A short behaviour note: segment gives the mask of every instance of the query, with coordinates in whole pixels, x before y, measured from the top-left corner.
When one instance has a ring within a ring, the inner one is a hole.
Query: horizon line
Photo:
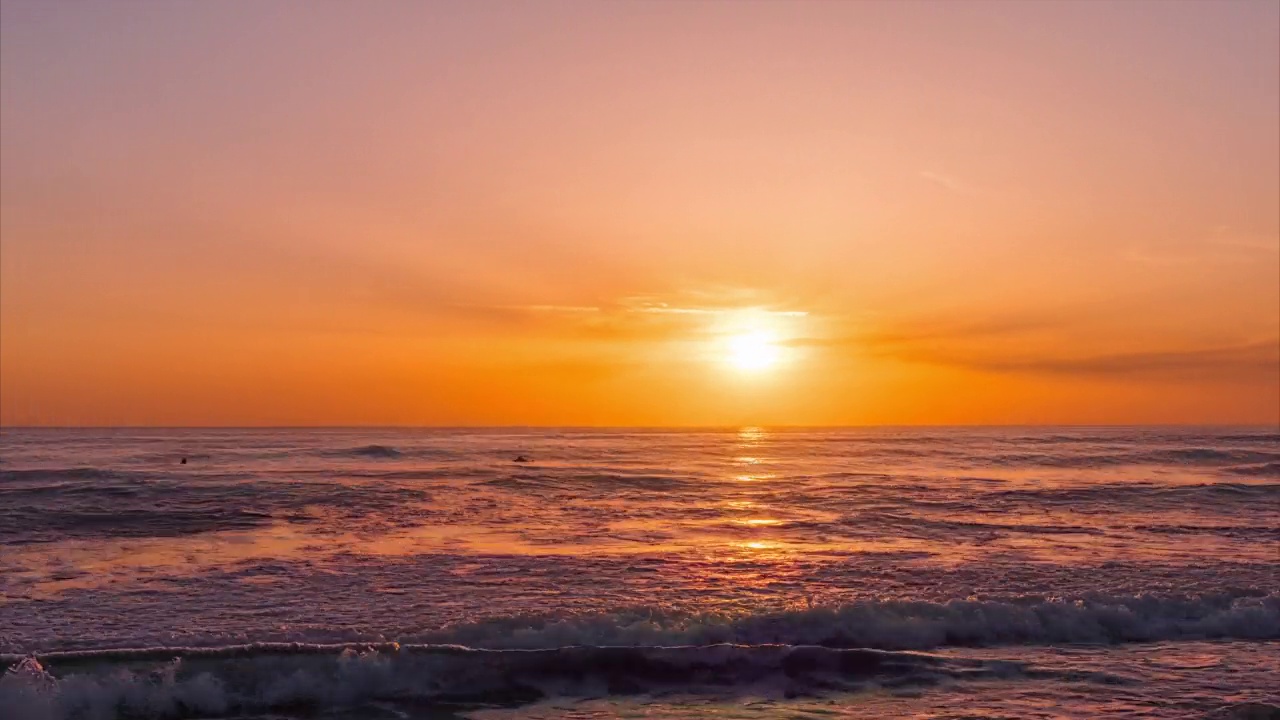
[[[1021,423],[918,423],[844,424],[738,424],[696,425],[644,425],[502,424],[485,425],[479,424],[452,425],[440,424],[260,425],[144,425],[139,424],[109,425],[0,425],[0,432],[11,430],[609,430],[658,431],[733,431],[746,429],[783,430],[819,430],[909,428],[921,429],[988,428],[1258,428],[1280,428],[1280,419],[1272,423]]]

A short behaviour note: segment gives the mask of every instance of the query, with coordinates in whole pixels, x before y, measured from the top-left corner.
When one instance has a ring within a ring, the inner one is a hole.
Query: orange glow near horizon
[[[675,426],[923,424],[1280,424],[1280,4],[1260,1],[1174,4],[1039,2],[384,4],[377,5],[105,4],[68,6],[10,0],[0,6],[0,425],[458,425]]]

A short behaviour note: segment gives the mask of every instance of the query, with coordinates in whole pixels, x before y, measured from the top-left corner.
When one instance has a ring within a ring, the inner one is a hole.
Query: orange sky
[[[437,424],[684,425],[929,423],[1280,423],[1280,2],[773,3],[579,2],[53,3],[4,0],[0,27],[0,424]],[[765,333],[778,363],[746,372],[727,361],[741,333]]]

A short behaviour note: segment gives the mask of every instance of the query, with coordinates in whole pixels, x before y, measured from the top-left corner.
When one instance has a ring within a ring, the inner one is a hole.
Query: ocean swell
[[[1241,465],[1224,468],[1226,472],[1244,476],[1273,477],[1280,478],[1280,462],[1269,462],[1253,465]]]
[[[1022,452],[980,455],[972,458],[973,463],[979,466],[991,465],[1009,467],[1040,467],[1082,469],[1096,469],[1130,465],[1197,466],[1209,468],[1230,465],[1269,463],[1280,461],[1280,452],[1249,449],[1226,449],[1203,447],[1183,447],[1113,453],[1085,454],[1068,454],[1053,452]]]
[[[396,458],[401,457],[402,453],[394,447],[376,444],[372,444],[363,446],[341,450],[330,453],[332,455],[371,458]]]

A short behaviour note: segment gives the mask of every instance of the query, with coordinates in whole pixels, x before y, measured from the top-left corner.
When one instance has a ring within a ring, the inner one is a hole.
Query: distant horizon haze
[[[527,430],[533,432],[561,431],[572,432],[592,432],[715,433],[736,433],[746,430],[786,433],[799,432],[894,430],[914,431],[945,430],[980,431],[984,430],[1021,429],[1048,430],[1059,428],[1066,430],[1171,429],[1191,430],[1199,428],[1217,430],[1236,428],[1247,429],[1264,429],[1280,427],[1280,423],[1164,423],[1128,424],[1028,424],[972,423],[943,425],[935,424],[796,425],[473,425],[184,425],[0,425],[0,430],[75,430],[98,431],[110,430],[169,431],[254,431],[323,430],[394,431],[455,431],[462,432]]]

